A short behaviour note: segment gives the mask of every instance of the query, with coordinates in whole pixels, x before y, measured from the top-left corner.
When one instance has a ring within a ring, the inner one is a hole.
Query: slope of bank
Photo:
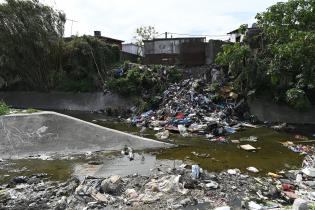
[[[93,151],[115,151],[123,149],[125,145],[129,146],[136,150],[156,148],[172,147],[173,145],[132,135],[106,128],[68,116],[53,112],[38,112],[40,113],[8,115],[0,117],[0,158],[15,158],[32,155],[58,153],[56,154],[75,153],[79,153]]]

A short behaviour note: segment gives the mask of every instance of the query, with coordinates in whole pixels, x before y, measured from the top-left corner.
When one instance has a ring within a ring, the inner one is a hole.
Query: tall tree
[[[1,84],[21,84],[23,88],[47,90],[53,84],[53,78],[61,67],[61,62],[62,48],[61,44],[64,31],[64,26],[66,18],[64,13],[57,11],[50,7],[42,4],[37,0],[6,0],[5,3],[0,4],[0,80],[5,82]]]
[[[158,33],[155,28],[154,26],[143,26],[136,29],[136,36],[135,34],[134,38],[138,47],[138,55],[142,52],[140,51],[144,44],[143,41],[145,40],[149,40],[155,38]]]
[[[228,66],[230,71],[238,78],[236,81],[241,89],[247,91],[250,89],[255,89],[261,92],[267,89],[274,97],[277,101],[285,101],[292,106],[302,110],[310,107],[310,99],[315,105],[315,4],[315,0],[289,0],[288,2],[278,3],[268,8],[265,12],[257,14],[256,18],[258,26],[262,31],[254,36],[247,36],[242,45],[226,46],[224,52],[219,55],[217,61],[222,64]],[[240,64],[239,55],[241,55],[242,61]],[[252,46],[253,42],[258,42]]]

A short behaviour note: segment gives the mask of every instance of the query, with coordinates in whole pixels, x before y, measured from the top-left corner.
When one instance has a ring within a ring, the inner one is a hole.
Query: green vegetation
[[[315,88],[315,12],[315,0],[289,0],[288,2],[282,3],[278,3],[268,8],[266,12],[261,13],[256,16],[258,28],[261,28],[260,32],[253,35],[248,33],[243,44],[224,46],[224,51],[218,57],[216,61],[220,64],[224,65],[235,78],[234,86],[245,94],[249,91],[255,89],[257,94],[263,94],[267,90],[277,102],[286,102],[293,107],[300,110],[307,110],[310,106],[310,102],[314,104]],[[244,28],[243,25],[240,30]]]
[[[28,108],[26,111],[26,113],[30,114],[33,113],[39,112],[39,110],[31,108]]]
[[[68,91],[79,91],[84,92],[93,91],[97,89],[102,89],[105,81],[109,75],[109,71],[110,67],[120,61],[120,51],[118,46],[113,45],[109,45],[98,39],[94,37],[84,36],[82,37],[75,37],[70,41],[65,43],[64,47],[63,64],[63,70],[61,73],[60,78],[57,89]]]
[[[36,0],[7,0],[0,5],[0,89],[11,90],[32,90],[47,91],[52,90],[75,91],[92,91],[98,89],[102,89],[105,80],[107,76],[107,72],[113,64],[119,62],[120,58],[120,52],[118,47],[109,45],[97,38],[85,36],[81,37],[74,37],[65,41],[63,38],[64,26],[66,19],[65,14],[50,7],[40,3]]]
[[[10,108],[5,102],[1,101],[0,102],[0,116],[3,115],[9,114],[10,110]]]
[[[105,87],[112,92],[122,95],[126,97],[133,97],[136,103],[140,110],[146,110],[158,104],[160,98],[158,96],[172,83],[178,82],[182,76],[182,71],[175,67],[169,67],[158,65],[151,65],[147,66],[135,64],[126,63],[121,69],[124,73],[120,75],[115,75],[115,72],[112,72],[112,77],[105,83]]]
[[[124,73],[120,76],[116,76],[111,79],[106,83],[106,87],[113,92],[126,96],[136,96],[153,95],[157,95],[164,91],[169,84],[176,82],[181,78],[181,71],[175,67],[167,67],[159,65],[144,66],[140,65],[132,64],[125,64],[123,69]]]

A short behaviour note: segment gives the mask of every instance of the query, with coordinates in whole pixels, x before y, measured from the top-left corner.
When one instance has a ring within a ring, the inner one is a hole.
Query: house
[[[250,39],[255,36],[261,33],[263,31],[256,25],[258,24],[254,23],[251,28],[249,28],[247,27],[245,31],[243,33],[238,29],[232,31],[227,34],[230,35],[229,41],[233,43],[241,43],[243,42],[245,37],[248,37]]]
[[[168,38],[148,40],[144,41],[144,60],[143,60],[145,64],[155,64],[178,65],[182,65],[195,66],[209,64],[213,64],[218,53],[222,51],[222,46],[225,42],[218,40],[210,40],[207,43],[205,37],[186,37],[184,38]]]
[[[143,56],[143,47],[137,45],[132,43],[125,43],[127,44],[123,44],[122,47],[122,52],[123,52],[139,56]]]
[[[150,40],[144,40],[144,64],[164,64],[173,65],[177,64],[186,65],[203,65],[205,62],[205,47],[206,37],[186,37],[182,38],[162,38]]]
[[[121,40],[108,37],[105,37],[101,35],[101,31],[94,31],[94,37],[96,37],[101,40],[102,40],[107,43],[110,44],[114,44],[118,46],[121,51],[122,49],[122,43],[125,42]]]
[[[122,43],[125,42],[121,40],[108,37],[101,36],[101,31],[94,31],[94,37],[95,37],[111,45],[113,44],[118,46],[121,51],[122,49]],[[63,39],[67,42],[72,40],[75,36],[70,36],[72,37],[66,37]]]
[[[245,35],[246,34],[242,34],[239,29],[235,29],[237,30],[234,30],[228,33],[226,33],[230,36],[229,41],[233,43],[239,43],[243,42]]]

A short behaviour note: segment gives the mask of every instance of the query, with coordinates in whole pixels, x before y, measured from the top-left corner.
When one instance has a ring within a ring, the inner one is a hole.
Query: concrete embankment
[[[131,147],[136,150],[159,148],[172,147],[173,145],[145,138],[140,137],[103,127],[61,114],[53,112],[38,112],[40,113],[9,115],[0,117],[0,158],[15,158],[33,155],[58,153],[56,154],[81,153],[91,151],[101,151],[99,150],[114,151],[120,150],[126,145]]]
[[[267,99],[262,98],[248,101],[248,104],[250,108],[251,113],[258,117],[258,119],[262,121],[277,122],[283,122],[297,124],[315,124],[315,107],[312,107],[309,111],[305,112],[301,112],[293,109],[285,105],[280,105],[273,103],[271,99]]]
[[[46,110],[64,110],[87,111],[96,111],[110,109],[126,110],[132,106],[132,102],[115,94],[111,94],[109,93],[105,94],[102,92],[82,93],[64,92],[37,92],[9,91],[7,92],[0,92],[0,100],[4,101],[9,105],[15,108],[32,108]]]

